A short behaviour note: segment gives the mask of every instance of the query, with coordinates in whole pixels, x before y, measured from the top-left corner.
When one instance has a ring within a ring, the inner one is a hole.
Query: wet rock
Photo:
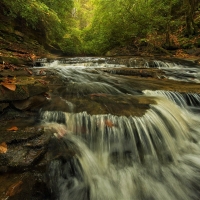
[[[21,170],[23,170],[29,167],[32,167],[36,162],[40,160],[45,153],[45,147],[42,147],[38,149],[33,149],[25,148],[22,144],[22,146],[17,145],[11,146],[10,145],[8,151],[6,154],[7,163],[7,167],[10,169]]]
[[[1,85],[0,86],[0,101],[8,101],[23,100],[36,95],[41,94],[48,91],[48,87],[38,83],[33,83],[35,84],[21,85],[16,85],[16,90],[14,91],[8,89]]]
[[[49,90],[47,85],[45,85],[40,83],[36,83],[34,84],[28,85],[28,89],[30,97],[31,96],[33,96],[47,92]]]
[[[0,169],[5,170],[5,166],[8,171],[13,169],[17,170],[22,171],[35,165],[42,159],[45,154],[47,150],[49,140],[51,136],[51,133],[44,132],[44,131],[45,130],[41,129],[30,128],[25,130],[12,132],[6,131],[3,133],[1,133],[1,141],[4,141],[7,145],[7,152],[5,153],[1,153],[0,156]]]
[[[149,107],[150,104],[155,104],[154,98],[150,98],[142,96],[122,95],[115,95],[105,94],[99,93],[101,94],[96,93],[98,94],[91,94],[86,97],[79,98],[69,98],[67,99],[77,106],[74,107],[74,112],[81,112],[85,111],[89,114],[93,115],[94,114],[105,114],[109,113],[115,115],[121,116],[122,115],[129,117],[130,115],[137,116],[142,116],[146,111]]]
[[[33,96],[25,100],[17,101],[13,101],[12,104],[14,107],[20,110],[37,110],[39,109],[48,102],[47,98],[43,95],[42,94],[40,95]]]
[[[18,100],[25,99],[29,97],[29,93],[27,87],[25,86],[16,86],[16,90],[14,91],[12,91],[8,89],[1,85],[0,86],[0,101],[7,101]]]
[[[31,113],[25,112],[21,112],[21,111],[14,108],[11,108],[10,106],[8,107],[1,113],[0,118],[0,127],[2,124],[1,122],[4,121],[5,123],[3,125],[5,125],[9,119],[10,120],[17,119],[17,118],[21,119],[22,118],[25,122],[26,120],[24,119],[29,119],[29,118],[31,119],[33,117]],[[1,126],[0,131],[1,131],[1,129],[2,127]]]
[[[19,200],[19,199],[30,200],[34,200],[32,199],[39,200],[46,200],[50,199],[50,192],[47,187],[45,183],[44,176],[44,172],[41,172],[32,171],[28,172],[25,172],[20,174],[14,173],[5,174],[0,176],[0,182],[2,183],[0,189],[0,199]]]
[[[134,69],[133,67],[133,69],[127,68],[114,68],[112,69],[102,69],[102,71],[109,73],[121,75],[131,76],[146,77],[150,77],[155,78],[159,75],[161,75],[164,73],[161,70],[157,69],[141,68],[137,69],[139,68]]]
[[[53,96],[42,108],[43,111],[56,111],[71,112],[73,111],[74,105],[70,102],[65,99],[64,99],[60,97]]]
[[[9,103],[0,103],[0,112],[4,112],[2,111],[9,106]]]
[[[1,127],[0,139],[0,143],[4,142],[8,144],[14,144],[22,142],[26,142],[26,141],[34,139],[44,134],[44,131],[33,127],[32,127],[24,129],[15,131],[7,131],[6,127],[4,131],[3,131]]]

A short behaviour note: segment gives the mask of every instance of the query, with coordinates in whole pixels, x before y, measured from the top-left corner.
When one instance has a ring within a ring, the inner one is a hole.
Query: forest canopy
[[[116,47],[122,47],[129,46],[138,50],[142,46],[146,46],[150,49],[158,49],[189,48],[193,45],[200,47],[200,42],[198,38],[200,26],[200,4],[198,0],[114,0],[51,0],[2,0],[0,4],[3,9],[3,14],[11,19],[26,22],[22,24],[32,29],[43,33],[45,43],[55,46],[60,49],[65,53],[71,55],[101,55]],[[192,37],[194,39],[192,45],[190,41]]]

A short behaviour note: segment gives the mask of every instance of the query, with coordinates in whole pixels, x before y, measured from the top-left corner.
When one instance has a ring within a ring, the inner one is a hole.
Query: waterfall
[[[128,199],[126,200],[137,199],[146,200],[153,199],[157,200],[164,199],[198,199],[200,190],[199,186],[200,182],[200,163],[199,159],[200,153],[199,139],[200,121],[197,116],[193,115],[185,109],[174,103],[171,98],[177,98],[178,94],[166,93],[165,98],[161,97],[157,97],[156,102],[142,117],[136,117],[114,116],[109,114],[105,115],[90,115],[85,112],[80,113],[46,112],[41,113],[40,118],[47,128],[54,127],[56,134],[54,140],[58,140],[63,156],[69,151],[73,151],[73,156],[61,160],[57,159],[50,162],[48,173],[50,180],[50,185],[55,195],[55,199],[65,200],[66,199],[80,200],[85,199],[97,200],[110,199],[116,200]],[[181,106],[183,105],[183,98],[178,99]]]
[[[190,106],[191,107],[194,108],[200,105],[200,94],[192,93],[184,93],[182,94],[178,92],[167,91],[159,90],[154,91],[146,90],[142,92],[149,96],[160,96],[164,97],[178,105],[183,108],[187,107],[188,110]]]
[[[57,74],[62,85],[56,92],[66,103],[70,108],[70,112],[52,111],[41,111],[39,118],[41,124],[46,130],[51,129],[54,134],[49,145],[48,156],[49,164],[47,170],[47,182],[51,190],[53,199],[58,200],[159,200],[198,200],[200,195],[200,120],[199,116],[200,94],[190,93],[181,93],[173,91],[156,90],[156,91],[137,89],[137,82],[127,82],[131,80],[121,76],[116,76],[105,73],[98,68],[111,67],[111,71],[115,73],[115,67],[148,68],[156,68],[163,69],[167,76],[174,79],[199,82],[198,75],[200,69],[171,62],[165,62],[157,60],[153,61],[137,58],[124,59],[82,58],[76,59],[70,58],[57,62],[53,62],[49,64],[48,68]],[[77,104],[73,102],[74,98],[87,98],[89,103],[96,100],[90,97],[91,93],[100,99],[104,95],[105,106],[109,96],[112,101],[119,100],[118,105],[125,103],[129,106],[134,100],[133,105],[144,105],[145,110],[140,117],[134,115],[126,116],[120,116],[109,114],[101,114],[91,115],[84,111],[85,107],[79,113],[75,113]],[[152,104],[146,103],[146,99],[152,99]],[[137,95],[136,99],[128,97]],[[125,98],[120,100],[121,95]],[[133,83],[136,90],[133,90]]]

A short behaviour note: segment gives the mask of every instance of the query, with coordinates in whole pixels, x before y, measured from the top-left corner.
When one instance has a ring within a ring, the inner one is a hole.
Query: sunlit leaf
[[[3,82],[1,84],[8,89],[12,91],[15,91],[16,89],[16,85],[14,84]]]
[[[0,153],[6,153],[7,151],[7,144],[4,142],[0,144]]]
[[[6,130],[10,131],[17,131],[18,129],[18,127],[14,126],[8,129]]]

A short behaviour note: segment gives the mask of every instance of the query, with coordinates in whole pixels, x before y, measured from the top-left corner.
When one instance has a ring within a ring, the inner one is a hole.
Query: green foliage
[[[82,50],[81,49],[81,43],[80,34],[80,30],[79,30],[75,28],[70,30],[70,34],[68,33],[66,34],[59,44],[59,45],[61,48],[61,50],[65,53],[69,55],[77,55],[81,54]]]
[[[39,1],[29,0],[31,1],[21,0],[9,1],[3,0],[4,5],[6,6],[8,10],[7,15],[8,15],[15,18],[17,17],[21,17],[25,19],[27,21],[27,25],[31,26],[34,28],[35,28],[39,20],[45,20],[46,17],[47,19],[47,16],[51,16],[49,17],[55,20],[58,20],[56,13],[52,12],[46,5]]]
[[[134,38],[145,38],[149,42],[147,38],[152,37],[156,34],[165,35],[165,39],[162,44],[169,47],[172,43],[171,38],[171,34],[175,32],[180,29],[183,25],[182,21],[185,19],[184,2],[179,0],[114,0],[95,0],[93,5],[94,9],[94,16],[91,25],[84,30],[83,31],[83,48],[86,53],[102,54],[116,46],[123,46],[134,42]]]
[[[102,1],[104,0],[95,1],[95,12],[92,24],[89,29],[85,30],[85,37],[83,38],[84,42],[84,47],[87,47],[86,50],[89,49],[95,54],[104,53],[109,49],[117,45],[123,45],[130,41],[132,37],[141,36],[145,36],[148,32],[152,25],[150,20],[152,13],[150,6],[145,0],[138,1],[128,0],[118,0],[114,1],[110,0]]]
[[[165,40],[162,41],[164,47],[170,46],[173,42],[171,39],[171,35],[178,30],[182,29],[182,27],[186,27],[188,34],[190,34],[189,29],[195,27],[195,22],[193,19],[194,9],[198,4],[198,0],[161,0],[78,0],[2,0],[1,4],[3,4],[6,9],[4,10],[5,14],[13,18],[21,18],[26,21],[26,25],[39,31],[42,30],[45,34],[45,41],[48,43],[59,45],[62,51],[71,55],[81,54],[85,55],[89,54],[94,55],[100,55],[117,46],[124,46],[134,44],[136,37],[138,43],[143,40],[150,43],[152,38],[159,34],[163,36],[165,35]],[[189,13],[189,8],[193,8],[193,13]],[[184,24],[185,15],[187,19]],[[192,2],[196,4],[192,7]],[[198,21],[196,18],[196,22],[198,26]]]
[[[6,0],[2,0],[2,4],[8,9],[5,9],[5,14],[13,18],[21,18],[25,20],[26,21],[26,25],[33,28],[38,30],[39,32],[41,28],[44,33],[45,31],[46,38],[43,39],[51,43],[62,39],[63,35],[67,32],[68,24],[70,24],[70,19],[69,19],[71,15],[70,10],[72,9],[73,5],[73,4],[72,0],[67,0],[69,1],[64,0],[60,1],[46,0],[12,0],[8,1]]]

